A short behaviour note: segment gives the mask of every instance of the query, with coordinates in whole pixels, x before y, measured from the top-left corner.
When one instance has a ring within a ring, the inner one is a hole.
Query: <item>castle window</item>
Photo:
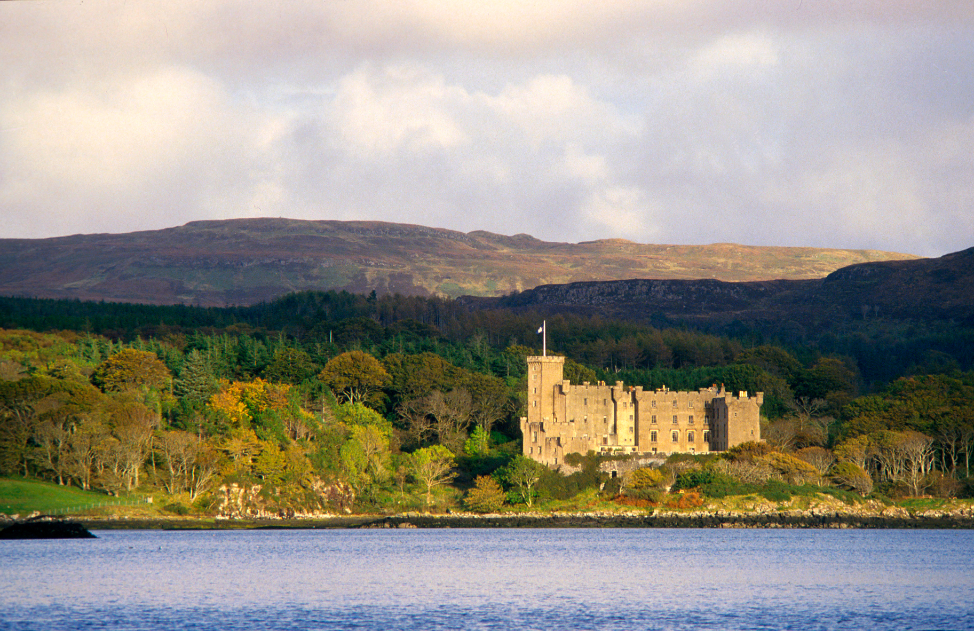
[[[705,430],[703,433],[703,441],[705,442],[709,442],[709,431]]]
[[[537,394],[537,390],[536,386],[533,390],[533,393],[536,394]]]
[[[693,401],[689,401],[688,406],[688,407],[692,409],[694,406],[694,405]]]
[[[534,400],[533,402],[533,406],[536,407],[537,407],[537,402],[538,404],[537,400]]]
[[[607,437],[603,437],[602,442],[603,445],[607,445],[608,441],[608,439]]]
[[[630,426],[628,429],[630,434],[634,433],[634,428]]]
[[[655,431],[651,431],[650,434],[650,441],[653,442],[657,442],[657,432]]]
[[[674,408],[678,407],[678,401],[676,400],[673,401],[673,406]]]
[[[675,430],[671,433],[672,442],[679,442],[679,431]]]
[[[657,417],[656,415],[652,415],[651,418],[651,423],[655,424],[656,422],[657,424]]]
[[[606,406],[607,404],[607,399],[603,399],[603,405]]]
[[[652,400],[651,403],[651,407],[655,408],[657,403],[656,400]]]
[[[689,424],[694,424],[694,416],[692,415],[690,415],[688,421]]]
[[[673,415],[672,419],[672,423],[674,424],[678,424],[678,415]]]
[[[694,433],[693,431],[689,431],[687,435],[687,441],[689,442],[693,442],[694,440]]]
[[[583,405],[586,405],[586,407],[588,403],[587,402],[587,398],[584,398],[583,401]]]
[[[607,424],[607,416],[604,416],[603,419],[604,424]]]
[[[538,433],[535,431],[532,436],[533,436],[532,440],[534,441],[532,442],[538,442]]]
[[[630,414],[630,418],[629,419],[630,421],[634,421],[634,415]]]

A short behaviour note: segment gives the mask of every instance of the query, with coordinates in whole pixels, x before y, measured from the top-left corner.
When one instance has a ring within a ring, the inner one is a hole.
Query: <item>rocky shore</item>
[[[277,518],[204,518],[194,517],[146,518],[101,517],[80,519],[84,526],[91,529],[311,529],[424,528],[793,528],[848,529],[878,528],[893,529],[974,529],[974,506],[963,506],[945,510],[912,511],[899,507],[888,507],[878,511],[867,507],[848,507],[837,510],[823,508],[759,510],[662,510],[615,512],[529,512],[486,514],[452,512],[444,514],[408,513],[393,515],[334,515],[322,514]]]

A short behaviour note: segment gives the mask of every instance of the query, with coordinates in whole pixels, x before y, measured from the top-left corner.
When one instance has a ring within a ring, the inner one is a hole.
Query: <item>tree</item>
[[[203,490],[219,469],[220,461],[217,452],[198,437],[183,431],[162,431],[155,442],[157,451],[165,467],[162,474],[163,483],[167,491],[172,494],[188,491],[192,502]]]
[[[140,402],[129,400],[119,400],[111,411],[112,419],[112,433],[117,442],[116,447],[117,471],[126,490],[130,491],[139,485],[140,471],[148,453],[153,439],[153,434],[160,421],[158,415]]]
[[[833,452],[838,459],[842,462],[850,462],[862,469],[866,468],[869,459],[870,449],[869,437],[866,435],[861,435],[850,438],[835,446]]]
[[[432,489],[449,483],[455,476],[452,470],[454,465],[454,454],[448,449],[439,444],[417,450],[408,456],[408,466],[410,473],[416,481],[425,486],[426,490],[426,505],[432,504]]]
[[[470,489],[465,499],[465,504],[469,509],[479,513],[493,513],[497,512],[502,508],[505,497],[503,490],[496,480],[489,476],[484,475],[476,477],[474,488]]]
[[[269,381],[286,383],[296,385],[313,376],[315,371],[315,366],[308,354],[300,349],[285,347],[276,351],[270,364],[264,369],[264,375]]]
[[[187,355],[178,377],[174,382],[174,393],[195,403],[205,403],[218,389],[218,385],[208,361],[202,353],[194,349]]]
[[[872,479],[866,471],[859,465],[849,461],[838,462],[832,469],[830,476],[834,483],[842,487],[853,490],[864,496],[871,492],[873,488],[873,483]]]
[[[836,459],[833,453],[821,447],[807,447],[796,452],[795,455],[801,460],[815,467],[819,474],[824,476],[832,466]]]
[[[374,405],[378,402],[381,389],[390,382],[390,376],[381,363],[371,355],[361,351],[349,351],[329,360],[319,375],[320,380],[330,387],[339,400],[351,403],[363,403],[367,405]]]
[[[935,452],[933,448],[933,439],[919,432],[909,430],[903,433],[898,445],[904,456],[905,464],[905,480],[915,495],[919,495],[923,487],[924,478],[932,471],[935,459]]]
[[[170,371],[155,353],[133,349],[124,349],[110,357],[97,366],[91,377],[93,383],[105,392],[122,391],[143,386],[159,389],[168,384],[171,379]]]
[[[540,479],[544,466],[534,460],[518,454],[503,470],[502,475],[505,482],[516,489],[522,500],[529,507],[533,506],[534,487]]]

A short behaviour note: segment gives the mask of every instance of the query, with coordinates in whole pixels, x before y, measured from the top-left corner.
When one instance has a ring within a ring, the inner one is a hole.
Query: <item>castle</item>
[[[672,391],[664,388],[648,392],[641,387],[626,387],[621,381],[613,385],[584,383],[579,385],[564,379],[564,356],[529,356],[528,361],[528,416],[521,418],[524,455],[546,465],[556,467],[563,463],[565,455],[573,453],[635,454],[703,453],[722,451],[741,443],[761,440],[759,415],[764,393],[758,392],[753,397],[742,391],[735,396],[716,386],[692,392]]]

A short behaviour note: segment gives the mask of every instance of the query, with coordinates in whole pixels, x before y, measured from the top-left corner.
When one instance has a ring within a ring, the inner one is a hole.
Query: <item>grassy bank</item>
[[[118,507],[130,505],[142,501],[141,496],[133,496],[129,498],[118,498],[96,492],[84,491],[75,487],[65,486],[34,480],[10,478],[0,478],[0,514],[26,516],[34,513],[51,514],[75,514],[85,512],[106,512]]]

